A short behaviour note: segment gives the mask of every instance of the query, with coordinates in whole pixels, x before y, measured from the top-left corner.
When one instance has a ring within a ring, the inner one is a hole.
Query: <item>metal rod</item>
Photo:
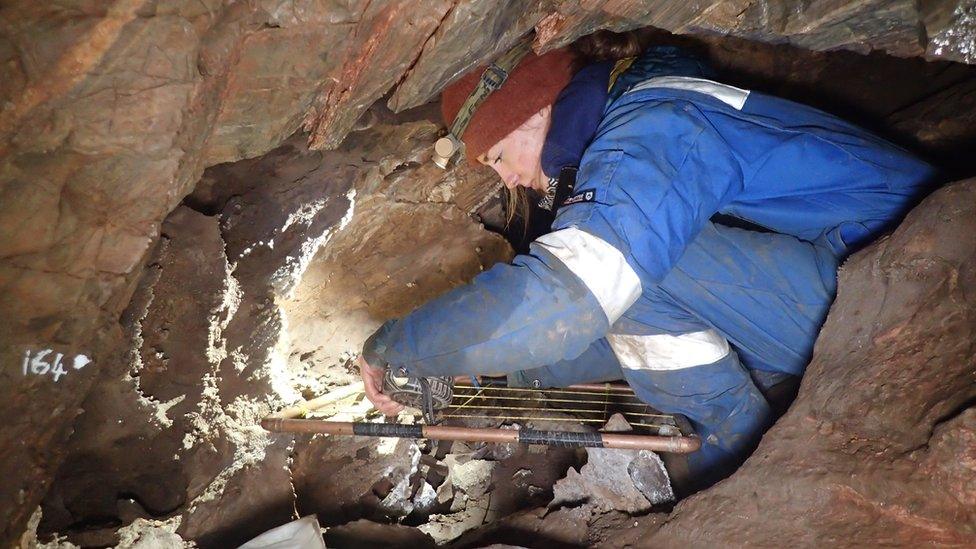
[[[597,413],[606,415],[606,409],[584,409],[562,408],[550,408],[507,406],[468,406],[467,404],[457,405],[451,405],[444,410],[461,410],[459,409],[469,410],[482,408],[490,410],[510,410],[533,411],[552,411],[564,413]],[[626,415],[647,417],[670,418],[671,416],[660,414],[654,414],[632,411],[623,411],[619,413]]]
[[[608,392],[612,393],[633,394],[633,390],[629,386],[621,384],[577,384],[562,388],[535,388],[527,387],[523,388],[492,385],[482,385],[480,389],[506,391],[537,392],[579,394],[582,392],[596,392],[603,393]],[[467,383],[455,382],[455,388],[477,388]]]
[[[565,422],[573,422],[578,423],[583,422],[598,423],[605,423],[604,419],[582,418],[569,418],[547,417],[514,416],[494,415],[463,414],[444,414],[439,417],[447,419],[463,418],[476,419],[489,419],[503,421],[542,421]]]
[[[470,395],[456,395],[459,396],[470,396],[470,398],[460,405],[460,407],[464,407],[465,406],[474,399],[479,397],[483,391],[485,389],[483,388],[478,388],[478,390],[474,393]]]
[[[603,419],[583,418],[562,418],[540,417],[503,416],[481,415],[448,415],[446,416],[440,416],[446,419],[491,419],[505,421],[544,421],[574,423],[580,424],[587,423],[602,424],[607,422]],[[664,428],[675,429],[678,426],[658,423],[646,423],[635,421],[627,421],[633,427],[644,427],[658,429]]]
[[[402,438],[425,438],[433,440],[449,440],[470,442],[515,443],[521,442],[562,446],[589,446],[677,453],[687,453],[695,451],[701,446],[698,437],[674,437],[609,433],[579,433],[563,431],[537,431],[529,429],[517,430],[444,426],[384,424],[321,421],[317,420],[275,418],[269,417],[262,420],[262,426],[267,430],[275,432],[320,433],[339,435],[388,436]]]
[[[456,397],[467,397],[488,399],[511,400],[518,400],[520,401],[531,400],[528,396],[510,396],[492,395],[484,394],[477,396],[465,394],[455,394]],[[604,401],[591,401],[571,399],[561,399],[546,398],[537,400],[541,402],[561,402],[579,404],[598,404],[603,405]],[[643,402],[615,402],[614,405],[639,406],[648,406]]]
[[[574,418],[542,417],[518,416],[490,415],[468,414],[442,414],[440,417],[447,419],[467,418],[468,419],[487,419],[503,421],[543,421],[562,422],[585,423],[605,423],[607,420],[592,418]],[[629,425],[634,425],[652,427],[660,427],[665,424],[652,424],[632,422],[628,421]]]

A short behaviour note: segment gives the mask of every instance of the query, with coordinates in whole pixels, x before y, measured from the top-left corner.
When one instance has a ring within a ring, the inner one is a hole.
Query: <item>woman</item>
[[[565,149],[565,127],[584,124],[570,133],[583,136],[574,190],[559,206],[552,232],[536,239],[528,254],[517,256],[511,265],[498,265],[400,320],[388,322],[365,344],[361,366],[369,399],[386,413],[399,407],[378,391],[377,378],[388,364],[404,376],[470,375],[491,372],[507,373],[512,385],[548,386],[624,377],[642,400],[662,411],[687,415],[703,438],[703,449],[688,458],[689,473],[704,483],[719,478],[746,456],[771,418],[760,388],[785,375],[801,376],[834,293],[837,262],[887,229],[919,199],[933,180],[933,169],[906,152],[858,128],[815,109],[709,80],[701,64],[670,47],[648,51],[613,83],[606,106],[588,127],[576,115],[587,102],[566,108],[574,86],[557,101],[557,94],[571,83],[573,56],[564,50],[526,58],[475,113],[463,138],[468,156],[494,168],[509,189],[524,187],[547,193],[556,168],[551,151]],[[481,76],[478,70],[443,92],[445,119],[450,122]],[[764,232],[730,228],[709,221],[718,213],[761,227]]]

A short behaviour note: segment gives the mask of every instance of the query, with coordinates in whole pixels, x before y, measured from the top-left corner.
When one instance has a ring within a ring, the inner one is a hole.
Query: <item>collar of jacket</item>
[[[607,85],[614,62],[602,62],[587,66],[577,72],[569,83],[560,93],[552,107],[550,128],[542,149],[542,167],[545,174],[550,177],[557,177],[564,166],[577,166],[586,148],[593,139],[603,114],[608,95]]]
[[[714,74],[700,59],[677,47],[661,46],[649,48],[614,79],[612,87],[608,91],[608,85],[616,63],[611,60],[588,65],[577,72],[566,87],[562,90],[553,105],[550,128],[543,146],[541,162],[543,171],[547,176],[562,179],[561,173],[564,167],[578,167],[586,149],[595,136],[607,105],[617,99],[631,87],[650,78],[667,75],[711,78]]]

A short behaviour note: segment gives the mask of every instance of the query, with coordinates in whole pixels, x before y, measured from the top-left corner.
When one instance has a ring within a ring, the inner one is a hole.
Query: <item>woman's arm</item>
[[[640,282],[632,274],[619,282],[615,296],[609,297],[599,290],[595,293],[579,275],[566,265],[567,257],[590,258],[597,252],[584,236],[571,241],[542,237],[530,246],[530,254],[517,256],[511,265],[499,264],[475,278],[470,284],[456,288],[419,308],[404,318],[388,322],[369,339],[364,347],[364,358],[372,366],[393,365],[404,375],[421,376],[467,375],[511,372],[539,367],[578,357],[597,339],[606,334],[610,326],[640,296]],[[616,251],[603,244],[604,252],[616,254],[618,264],[624,262]]]
[[[621,367],[606,338],[600,338],[588,347],[584,353],[573,359],[564,360],[554,364],[538,368],[513,372],[507,375],[507,386],[512,387],[548,388],[555,387],[567,387],[574,384],[591,383],[598,383],[625,379]]]

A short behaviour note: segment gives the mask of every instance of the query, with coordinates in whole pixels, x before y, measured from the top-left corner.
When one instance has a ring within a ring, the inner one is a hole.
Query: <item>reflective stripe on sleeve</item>
[[[575,274],[594,295],[604,311],[611,325],[635,302],[642,292],[640,279],[626,260],[621,252],[605,241],[575,227],[569,227],[539,237],[535,242],[559,259],[569,270]]]
[[[629,335],[609,334],[607,338],[622,367],[633,370],[650,370],[661,371],[676,370],[714,363],[729,354],[730,348],[727,340],[714,330],[701,331],[678,335],[661,334],[655,335]]]
[[[707,94],[729,105],[738,110],[742,109],[749,95],[749,91],[709,80],[691,77],[669,76],[662,76],[649,79],[638,84],[626,93],[630,93],[651,88],[663,88],[678,89]]]

